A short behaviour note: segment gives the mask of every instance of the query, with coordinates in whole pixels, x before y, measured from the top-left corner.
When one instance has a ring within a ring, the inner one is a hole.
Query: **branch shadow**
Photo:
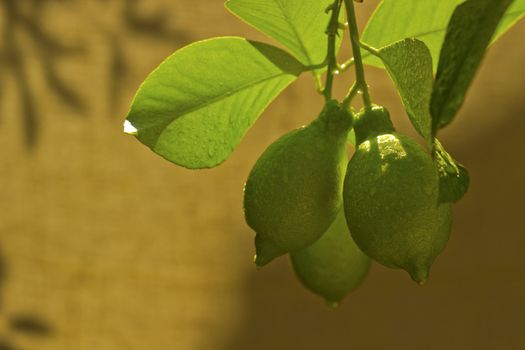
[[[27,337],[33,337],[41,339],[50,338],[53,334],[53,327],[45,320],[39,316],[30,312],[18,312],[10,313],[6,312],[5,307],[6,302],[5,289],[8,278],[8,269],[5,257],[0,248],[0,316],[6,320],[7,329],[5,334],[0,333],[0,350],[20,350],[20,349],[15,342],[12,335],[21,335]]]
[[[68,46],[62,42],[60,37],[53,36],[46,31],[44,14],[46,7],[57,2],[72,5],[79,2],[78,0],[0,0],[0,13],[4,14],[3,26],[0,41],[0,101],[4,97],[2,93],[5,87],[5,75],[13,75],[16,94],[19,99],[20,116],[23,127],[23,138],[28,149],[33,150],[38,144],[42,110],[36,107],[42,93],[34,89],[30,82],[29,67],[24,58],[29,45],[37,57],[45,83],[51,94],[57,97],[61,103],[72,111],[73,116],[87,116],[92,103],[87,101],[84,90],[65,81],[60,72],[59,62],[64,59],[73,59],[84,57],[90,50],[84,42]],[[122,9],[114,23],[122,23],[116,28],[110,28],[103,25],[98,27],[94,26],[93,31],[103,32],[108,50],[109,74],[107,82],[109,90],[109,105],[110,115],[115,115],[129,83],[131,68],[125,46],[126,42],[137,36],[144,36],[149,40],[158,40],[170,44],[187,42],[189,39],[185,31],[171,28],[168,24],[172,21],[168,11],[160,11],[152,15],[146,16],[141,13],[138,0],[102,0],[103,7],[117,1],[123,5]],[[17,38],[18,32],[23,32],[30,40],[30,44],[21,43]],[[80,15],[72,11],[71,16]]]

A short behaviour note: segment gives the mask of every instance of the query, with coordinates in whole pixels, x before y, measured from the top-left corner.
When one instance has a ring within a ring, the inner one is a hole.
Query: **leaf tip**
[[[134,127],[132,123],[128,120],[125,120],[125,121],[123,125],[123,130],[125,134],[136,136],[138,133],[138,129]]]

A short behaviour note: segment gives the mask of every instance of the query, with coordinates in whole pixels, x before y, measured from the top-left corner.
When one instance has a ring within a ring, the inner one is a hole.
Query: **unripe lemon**
[[[361,284],[369,270],[371,259],[359,249],[353,240],[348,230],[343,210],[340,211],[335,220],[325,234],[318,240],[307,248],[291,253],[290,257],[295,273],[304,285],[313,292],[321,296],[332,306],[337,306],[345,296]]]
[[[352,124],[352,115],[340,106],[337,101],[328,101],[317,119],[307,126],[295,130],[285,135],[269,146],[257,161],[251,172],[245,185],[244,200],[245,217],[248,224],[256,233],[255,241],[256,251],[255,263],[259,266],[263,266],[278,256],[307,247],[321,237],[333,221],[342,204],[342,186],[344,178],[346,153],[346,138]]]
[[[404,268],[416,282],[422,284],[427,280],[430,267],[437,256],[444,248],[448,240],[451,227],[451,205],[439,203],[439,181],[437,169],[430,156],[419,144],[407,137],[395,132],[386,109],[377,106],[369,110],[362,111],[356,116],[355,129],[358,146],[348,166],[344,186],[344,209],[349,229],[357,245],[369,256],[386,266]]]

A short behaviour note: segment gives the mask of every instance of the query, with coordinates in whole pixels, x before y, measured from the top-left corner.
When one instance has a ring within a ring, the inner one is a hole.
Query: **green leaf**
[[[513,0],[468,0],[455,10],[448,27],[446,37],[440,54],[440,58],[432,95],[431,110],[433,121],[433,130],[434,136],[438,129],[450,123],[463,103],[468,89],[470,85],[500,22]]]
[[[270,102],[306,68],[287,53],[273,46],[236,37],[226,37],[201,41],[182,48],[169,57],[149,75],[136,94],[125,124],[125,131],[134,135],[155,152],[173,163],[189,168],[208,168],[216,166],[225,160],[239,143],[247,131]]]
[[[309,66],[321,64],[325,59],[327,51],[327,37],[325,33],[331,15],[325,12],[326,8],[334,2],[333,0],[228,0],[225,4],[226,8],[245,22],[278,41],[290,50],[297,59],[305,65]],[[338,36],[337,47],[341,46],[341,38]]]
[[[464,0],[383,0],[379,5],[369,21],[363,33],[362,41],[374,47],[379,48],[407,38],[416,38],[424,42],[430,50],[434,64],[434,71],[436,71],[440,51],[445,35],[447,26],[454,10]],[[525,0],[515,0],[514,4],[507,11],[492,41],[494,41],[500,37],[525,15]],[[365,64],[382,67],[381,61],[367,52],[363,52]]]
[[[432,62],[432,58],[429,50],[423,42],[416,39],[406,39],[385,47],[379,50],[378,54],[382,60],[388,72],[395,84],[406,111],[413,125],[420,135],[426,139],[429,145],[432,143],[431,131],[432,121],[429,109],[433,83]]]
[[[501,20],[499,25],[493,38],[492,39],[491,43],[493,43],[497,40],[503,35],[511,28],[521,19],[525,16],[525,0],[514,0]]]
[[[463,0],[405,0],[401,1],[397,0],[384,0],[379,5],[369,21],[363,33],[362,38],[363,42],[375,47],[379,48],[407,38],[416,38],[424,42],[430,50],[433,58],[436,63],[449,19],[454,9]],[[381,61],[365,52],[365,63],[376,66],[382,66]]]
[[[348,134],[347,138],[347,142],[354,147],[356,146],[356,138],[355,131],[353,128]]]
[[[440,187],[439,192],[440,202],[445,203],[451,203],[459,201],[467,191],[469,186],[470,181],[469,174],[466,168],[453,159],[438,140],[434,138],[433,158],[438,170]]]

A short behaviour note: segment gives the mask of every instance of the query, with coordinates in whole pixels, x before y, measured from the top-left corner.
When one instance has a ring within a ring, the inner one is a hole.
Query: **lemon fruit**
[[[348,165],[344,186],[344,209],[349,229],[357,245],[370,257],[387,266],[405,269],[417,283],[423,284],[427,280],[430,267],[437,256],[444,248],[449,238],[452,218],[450,204],[439,204],[439,181],[437,169],[428,153],[417,143],[411,139],[395,132],[387,110],[382,107],[376,106],[371,109],[361,111],[356,117],[354,128],[358,146]]]
[[[346,163],[346,143],[347,135],[352,125],[352,114],[344,109],[337,101],[332,100],[327,102],[319,116],[309,125],[295,130],[283,136],[265,150],[252,169],[245,185],[244,198],[244,207],[246,222],[256,233],[255,241],[256,251],[255,263],[259,266],[265,265],[278,256],[307,247],[321,237],[333,221],[342,204],[342,188]]]
[[[340,211],[335,220],[323,236],[307,248],[291,253],[290,258],[295,273],[304,286],[313,292],[323,297],[329,305],[336,307],[344,297],[360,285],[364,279],[370,267],[371,259],[359,249],[353,240],[348,230],[343,210]]]

